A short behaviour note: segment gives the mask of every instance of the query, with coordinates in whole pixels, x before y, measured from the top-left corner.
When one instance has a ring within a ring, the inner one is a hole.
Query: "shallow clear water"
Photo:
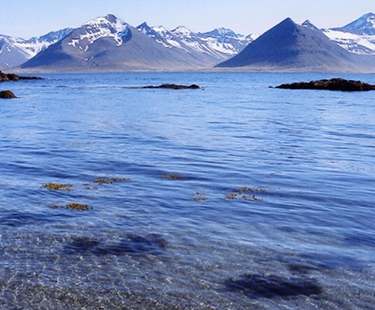
[[[281,90],[268,88],[282,83],[334,77],[334,75],[304,74],[220,73],[131,73],[133,74],[45,75],[43,80],[1,84],[1,89],[10,89],[20,98],[0,101],[0,309],[357,309],[372,309],[375,304],[375,219],[374,200],[375,170],[375,107],[372,92],[354,93],[302,90]],[[203,90],[132,89],[128,86],[158,85],[163,83],[199,84]],[[51,183],[72,185],[71,191],[51,190],[42,186]],[[343,76],[375,84],[375,75]],[[87,205],[90,210],[78,211],[64,207],[70,203]],[[112,178],[113,183],[94,183],[99,178]]]

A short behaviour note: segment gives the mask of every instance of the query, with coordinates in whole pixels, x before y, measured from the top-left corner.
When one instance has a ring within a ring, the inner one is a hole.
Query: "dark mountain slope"
[[[295,24],[289,17],[265,33],[256,40],[248,45],[242,52],[230,59],[217,65],[217,67],[244,67],[248,69],[273,70],[319,71],[337,71],[341,72],[362,71],[372,70],[368,67],[369,61],[358,56],[351,54],[327,38],[320,30]],[[375,67],[371,65],[372,69]]]

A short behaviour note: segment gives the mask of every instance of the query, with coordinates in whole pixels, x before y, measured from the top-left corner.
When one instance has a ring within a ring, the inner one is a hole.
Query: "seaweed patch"
[[[86,188],[84,189],[91,190],[96,190],[99,188],[96,186],[91,186],[91,184],[89,183],[83,183],[82,185]]]
[[[187,179],[184,176],[176,174],[170,174],[166,175],[162,175],[161,178],[162,180],[166,179],[167,180],[182,180]]]
[[[196,192],[190,199],[190,200],[195,201],[202,201],[207,200],[206,196],[205,196],[206,194],[202,192]]]
[[[263,201],[263,199],[256,196],[256,194],[261,193],[265,193],[267,188],[263,187],[239,187],[236,191],[228,193],[225,196],[225,200],[237,200],[258,201]]]
[[[63,206],[55,205],[54,204],[53,209],[58,209],[62,208],[67,209],[81,211],[87,211],[93,209],[93,207],[91,207],[85,204],[71,203],[70,203]]]
[[[71,191],[72,189],[72,185],[70,184],[62,184],[50,183],[46,183],[48,184],[43,184],[42,187],[50,190],[61,191]]]
[[[126,182],[131,180],[130,178],[118,177],[108,178],[110,177],[101,177],[103,178],[99,178],[95,179],[92,183],[83,183],[82,185],[88,190],[96,190],[98,189],[98,185],[104,185],[111,184],[117,182]]]
[[[130,181],[130,179],[128,178],[124,178],[117,177],[113,178],[99,178],[94,180],[93,183],[100,184],[111,184],[115,182],[121,182]]]

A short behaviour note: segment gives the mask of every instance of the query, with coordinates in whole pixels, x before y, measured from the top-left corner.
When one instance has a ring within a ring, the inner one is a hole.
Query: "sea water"
[[[329,74],[203,73],[110,73],[104,74],[44,74],[42,80],[1,83],[1,89],[11,89],[19,98],[0,101],[0,309],[375,309],[375,104],[373,92],[339,92],[308,90],[285,90],[269,88],[282,83],[336,77]],[[137,87],[164,83],[199,84],[200,90],[141,89]],[[341,77],[375,83],[375,75],[341,75]]]

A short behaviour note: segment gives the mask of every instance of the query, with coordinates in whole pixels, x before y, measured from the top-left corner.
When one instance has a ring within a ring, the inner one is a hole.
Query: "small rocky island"
[[[349,80],[344,79],[340,78],[333,78],[329,80],[327,79],[318,80],[307,82],[301,82],[286,84],[282,84],[275,87],[282,89],[313,89],[321,90],[344,91],[366,91],[375,90],[375,85],[368,84],[361,81]]]
[[[188,85],[174,84],[160,84],[162,85],[157,85],[139,86],[126,86],[122,88],[127,89],[170,89],[174,90],[193,89],[201,89],[201,87],[199,85],[195,84]]]
[[[13,73],[8,73],[10,74],[4,73],[1,70],[0,72],[0,82],[14,81],[25,80],[37,80],[42,79],[41,77],[31,76],[20,76]]]
[[[162,84],[158,86],[145,86],[141,88],[150,89],[173,89],[177,90],[182,89],[200,89],[200,87],[198,85],[194,84],[188,85],[170,84]]]

